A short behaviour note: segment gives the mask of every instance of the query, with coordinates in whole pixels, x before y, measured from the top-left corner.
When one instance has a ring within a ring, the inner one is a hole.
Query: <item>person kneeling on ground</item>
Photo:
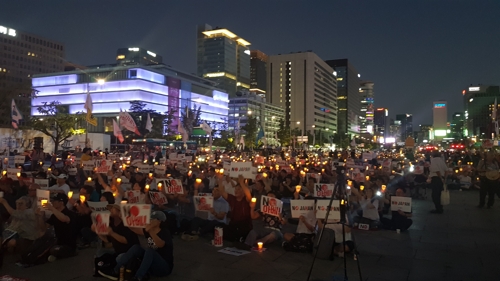
[[[406,213],[400,210],[396,211],[392,211],[392,217],[391,219],[387,218],[381,218],[381,222],[383,225],[385,229],[391,230],[395,230],[400,229],[400,231],[405,231],[411,226],[413,222],[410,218],[413,215],[410,213]],[[396,190],[396,194],[395,196],[401,197],[405,197],[405,193],[403,189],[399,188]]]
[[[203,235],[209,233],[213,233],[215,227],[219,226],[223,226],[227,224],[227,220],[226,215],[229,211],[229,205],[225,199],[221,197],[219,188],[215,187],[212,191],[213,201],[213,207],[208,212],[208,218],[207,220],[197,217],[194,218],[191,222],[191,227],[190,231],[183,234],[181,238],[187,241],[198,240],[198,235]],[[198,191],[195,187],[194,194],[196,196],[198,195]]]
[[[311,252],[313,248],[313,240],[316,220],[314,212],[310,212],[305,215],[300,216],[297,228],[295,233],[284,233],[283,237],[285,241],[283,242],[282,246],[286,251],[301,252]],[[299,193],[295,191],[294,197],[297,201],[299,198]]]
[[[135,280],[145,280],[148,274],[159,277],[165,277],[172,273],[173,265],[173,244],[171,235],[165,225],[166,215],[160,211],[155,211],[151,213],[150,222],[144,229],[138,228],[129,228],[139,235],[144,235],[148,243],[148,248],[144,249],[139,245],[134,245],[124,254],[117,259],[117,264],[114,269],[104,270],[100,270],[99,274],[111,280],[118,280],[119,276],[120,268],[127,265],[135,259],[140,259],[142,260],[138,269],[135,274]]]

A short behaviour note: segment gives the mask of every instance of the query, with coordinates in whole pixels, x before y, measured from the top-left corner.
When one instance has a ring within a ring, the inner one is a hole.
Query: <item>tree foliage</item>
[[[68,114],[68,108],[62,105],[57,101],[53,101],[49,103],[44,102],[43,105],[38,107],[37,110],[42,116],[38,116],[30,118],[30,124],[33,129],[41,132],[51,138],[55,145],[54,152],[57,152],[60,144],[74,135],[85,132],[85,129],[76,130],[76,124],[84,120],[86,116],[82,113],[72,114]]]
[[[188,134],[189,136],[193,133],[193,128],[196,127],[200,126],[201,122],[201,107],[200,105],[197,109],[195,105],[193,109],[192,109],[186,106],[181,113],[181,123]]]
[[[281,144],[281,146],[289,146],[290,144],[290,132],[289,128],[285,126],[285,121],[282,119],[280,119],[279,122],[279,128],[277,132],[278,140]]]
[[[172,137],[174,136],[175,132],[172,126],[176,111],[175,110],[167,111],[163,113],[158,112],[152,109],[146,108],[146,103],[139,101],[131,101],[130,104],[129,112],[136,124],[142,136],[149,138],[164,138],[165,135]],[[152,128],[151,132],[146,130],[147,118],[149,112],[152,124]],[[133,132],[127,132],[129,131],[123,133],[130,136],[135,135]]]
[[[252,148],[254,148],[256,144],[257,134],[259,129],[258,124],[257,118],[253,116],[249,115],[251,116],[248,116],[246,124],[242,127],[240,128],[244,131],[245,137],[244,136],[245,142],[245,147]]]

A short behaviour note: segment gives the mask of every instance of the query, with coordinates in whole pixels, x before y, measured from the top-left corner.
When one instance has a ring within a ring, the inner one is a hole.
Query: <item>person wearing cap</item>
[[[73,256],[76,254],[76,242],[77,238],[75,226],[75,217],[74,213],[67,209],[66,206],[68,199],[67,195],[63,193],[55,193],[50,199],[50,204],[47,204],[44,208],[53,213],[46,222],[46,223],[54,227],[55,234],[57,241],[56,245],[50,249],[50,255],[47,261],[52,262],[59,258],[65,258]]]
[[[54,185],[49,187],[48,190],[50,190],[52,192],[63,193],[67,195],[70,190],[70,187],[66,183],[67,175],[65,174],[61,174],[57,176],[57,183]]]
[[[139,235],[143,235],[146,239],[149,247],[145,249],[138,245],[134,245],[124,254],[117,258],[117,264],[114,269],[105,270],[105,269],[99,271],[99,274],[111,280],[118,280],[120,268],[126,265],[132,260],[140,257],[142,261],[135,275],[135,280],[145,280],[148,274],[159,277],[163,277],[167,276],[172,272],[173,266],[173,244],[171,235],[164,222],[166,221],[166,215],[160,211],[155,211],[151,213],[150,222],[145,228],[129,228]]]

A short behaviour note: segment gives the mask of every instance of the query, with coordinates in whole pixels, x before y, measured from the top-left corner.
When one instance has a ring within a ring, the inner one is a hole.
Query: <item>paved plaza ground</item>
[[[359,259],[363,280],[419,280],[500,280],[500,199],[496,199],[496,205],[491,209],[477,209],[478,191],[451,191],[451,205],[445,207],[445,214],[428,214],[433,205],[429,200],[413,200],[414,223],[408,232],[399,234],[392,231],[355,231],[355,239],[358,244],[360,253]],[[201,239],[194,242],[185,242],[175,236],[174,247],[175,267],[171,276],[157,280],[185,281],[198,280],[208,281],[212,280],[257,281],[306,280],[312,259],[312,255],[286,252],[277,245],[262,253],[253,252],[239,257],[218,253],[219,249],[209,245],[208,240]],[[18,268],[8,257],[0,275],[7,274],[14,276],[27,278],[33,281],[44,280],[107,280],[92,277],[94,248],[81,251],[76,257],[26,269]],[[317,260],[311,280],[333,280],[334,276],[343,280],[343,259],[337,258],[333,261]],[[352,256],[347,256],[348,280],[359,280],[357,265]]]

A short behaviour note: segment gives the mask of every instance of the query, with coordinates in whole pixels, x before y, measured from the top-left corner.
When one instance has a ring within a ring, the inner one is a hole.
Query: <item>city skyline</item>
[[[147,1],[140,2],[148,12],[137,16],[137,3],[120,3],[120,7],[110,2],[86,1],[75,3],[53,1],[54,5],[32,1],[5,3],[0,13],[0,24],[62,42],[66,47],[66,58],[73,63],[88,65],[114,62],[117,48],[128,47],[142,47],[164,56],[164,63],[190,73],[196,73],[196,25],[206,23],[230,29],[251,42],[251,50],[258,49],[269,55],[286,54],[291,52],[311,50],[324,60],[347,58],[355,65],[363,80],[369,80],[375,83],[375,107],[387,107],[392,118],[399,113],[412,113],[415,125],[431,123],[433,100],[448,100],[449,112],[463,111],[462,90],[471,84],[498,85],[499,70],[494,67],[500,63],[500,58],[494,55],[500,44],[497,39],[500,32],[495,28],[500,22],[495,13],[500,7],[499,3],[485,1],[479,6],[477,2],[455,3],[446,0],[439,4],[423,1],[418,4],[396,5],[393,1],[365,2],[361,5],[331,1],[316,1],[314,6],[303,2],[284,3],[276,1],[256,1],[250,5],[240,3],[191,1],[162,3]],[[258,13],[260,21],[252,21],[250,16]],[[311,14],[307,21],[293,20]],[[245,14],[228,12],[244,10]],[[58,17],[48,17],[49,13]]]

